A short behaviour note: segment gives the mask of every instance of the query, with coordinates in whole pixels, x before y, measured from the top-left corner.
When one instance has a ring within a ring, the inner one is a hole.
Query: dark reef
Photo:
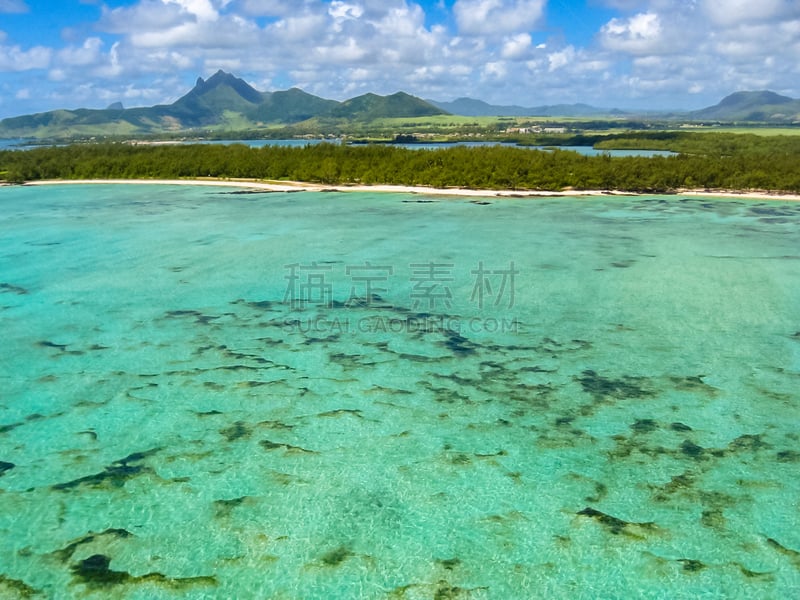
[[[101,472],[64,483],[56,484],[51,487],[55,490],[71,490],[83,485],[91,487],[107,487],[118,488],[123,487],[126,481],[139,475],[153,472],[149,467],[136,464],[129,464],[140,462],[161,449],[154,449],[149,451],[134,453],[113,463]]]

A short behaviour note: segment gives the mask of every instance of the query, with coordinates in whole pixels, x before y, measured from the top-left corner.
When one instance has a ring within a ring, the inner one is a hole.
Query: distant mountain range
[[[482,101],[469,98],[460,98],[451,102],[439,102],[428,99],[429,103],[452,114],[471,116],[506,116],[569,117],[596,118],[621,116],[656,119],[674,119],[694,121],[755,122],[787,123],[800,121],[800,101],[768,91],[744,91],[731,94],[714,106],[695,111],[660,113],[651,110],[645,111],[610,109],[600,108],[584,104],[564,104],[527,107],[512,105],[492,105]]]
[[[534,107],[526,107],[514,105],[492,105],[480,100],[463,97],[450,102],[444,102],[432,100],[427,100],[427,102],[451,114],[467,116],[500,116],[521,117],[528,116],[551,117],[588,117],[613,116],[625,114],[617,109],[604,109],[580,103],[571,104],[546,105]]]
[[[9,118],[0,121],[0,137],[44,137],[148,134],[204,128],[216,128],[240,130],[277,125],[289,125],[313,119],[336,119],[352,121],[367,121],[387,117],[420,117],[445,114],[443,110],[402,91],[385,97],[369,93],[341,102],[320,98],[296,88],[283,91],[261,93],[235,76],[220,70],[207,80],[198,79],[193,89],[172,104],[149,107],[125,109],[120,103],[115,103],[105,109],[60,110]]]
[[[741,121],[762,122],[781,122],[785,123],[800,122],[800,100],[780,95],[770,91],[742,91],[729,95],[716,105],[700,110],[689,112],[688,116],[693,120]]]
[[[295,88],[284,91],[260,92],[241,79],[221,70],[207,80],[199,78],[193,89],[172,104],[127,109],[117,102],[102,110],[89,109],[61,110],[9,118],[0,121],[0,138],[32,137],[45,138],[84,136],[161,134],[203,128],[225,129],[233,131],[302,123],[329,124],[347,122],[367,123],[376,119],[396,117],[423,117],[447,114],[470,116],[526,116],[598,118],[612,116],[632,116],[640,113],[598,108],[584,104],[566,104],[531,107],[491,105],[476,99],[462,98],[449,102],[425,100],[400,92],[386,96],[366,94],[341,102],[321,98]],[[717,121],[800,122],[800,101],[768,91],[733,93],[714,106],[696,111],[657,116],[651,112],[648,118],[672,118],[690,121]]]

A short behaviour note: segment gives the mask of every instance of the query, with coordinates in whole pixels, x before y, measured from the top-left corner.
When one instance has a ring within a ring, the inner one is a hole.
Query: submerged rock
[[[352,551],[346,546],[343,545],[322,555],[321,560],[322,563],[327,566],[337,566],[353,555]]]
[[[73,574],[83,582],[90,585],[97,586],[108,586],[122,584],[131,579],[131,575],[125,572],[111,570],[109,567],[111,559],[105,555],[97,554],[89,557],[79,562],[71,568]]]
[[[151,473],[152,469],[146,466],[128,464],[134,462],[140,462],[161,449],[153,449],[148,451],[133,453],[124,458],[114,462],[111,466],[106,467],[102,472],[79,478],[68,482],[52,485],[53,490],[69,490],[84,485],[92,487],[101,487],[108,486],[118,488],[123,486],[127,480],[142,474]]]
[[[654,394],[640,384],[646,380],[640,377],[624,376],[619,379],[613,379],[602,376],[592,370],[584,370],[581,375],[577,380],[581,385],[585,392],[597,398],[601,399],[607,397],[622,399],[645,398]]]
[[[218,432],[224,436],[227,441],[230,442],[240,439],[249,437],[253,431],[242,421],[238,421],[227,427],[222,429]]]
[[[72,574],[79,582],[94,588],[104,588],[126,584],[153,583],[161,584],[171,589],[197,585],[217,586],[216,576],[204,576],[184,578],[171,578],[157,572],[149,573],[136,578],[126,571],[117,571],[110,569],[111,558],[101,554],[95,554],[79,562],[71,567]]]
[[[690,559],[678,559],[678,563],[679,562],[683,564],[683,570],[691,572],[697,572],[702,570],[706,568],[705,564],[698,560]]]
[[[32,587],[23,581],[18,579],[14,579],[0,574],[0,597],[7,598],[30,598],[43,597],[43,592]]]
[[[54,556],[65,562],[71,559],[78,547],[94,542],[101,538],[108,538],[125,539],[134,535],[125,529],[117,528],[111,528],[96,534],[91,532],[80,538],[71,541],[68,545],[61,549],[53,552]]]
[[[655,524],[651,522],[638,523],[634,522],[629,522],[597,510],[587,506],[576,514],[580,516],[585,516],[594,519],[608,529],[610,533],[617,535],[621,533],[632,535],[631,528],[650,530],[655,529]]]

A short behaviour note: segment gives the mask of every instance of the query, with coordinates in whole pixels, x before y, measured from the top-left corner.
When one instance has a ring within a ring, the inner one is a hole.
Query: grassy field
[[[750,134],[764,136],[789,135],[794,136],[800,135],[800,127],[791,127],[747,126],[732,126],[730,127],[723,126],[719,127],[712,127],[682,128],[681,131],[707,133],[719,133]]]
[[[369,124],[374,127],[401,128],[425,127],[454,128],[469,127],[492,128],[503,127],[501,128],[518,127],[524,124],[537,123],[541,124],[554,123],[562,124],[567,126],[571,123],[579,123],[594,119],[583,117],[564,117],[524,116],[516,117],[441,115],[433,116],[401,118],[392,118],[376,119]],[[618,119],[603,118],[598,120],[611,122],[624,120]]]

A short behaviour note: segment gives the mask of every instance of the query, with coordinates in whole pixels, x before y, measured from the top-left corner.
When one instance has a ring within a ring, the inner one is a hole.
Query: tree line
[[[520,190],[613,189],[634,192],[668,192],[683,188],[736,189],[758,189],[800,192],[800,139],[771,137],[751,140],[759,136],[700,134],[700,138],[679,140],[689,150],[673,156],[636,157],[586,156],[570,150],[534,150],[508,146],[456,147],[428,150],[416,150],[383,145],[353,146],[325,143],[297,147],[193,144],[185,145],[78,144],[69,146],[0,151],[0,180],[15,182],[49,179],[163,179],[208,177],[298,181],[327,184],[385,184]],[[645,144],[639,138],[605,140],[624,147],[653,146],[654,139]],[[676,138],[664,139],[663,147],[676,150]]]

